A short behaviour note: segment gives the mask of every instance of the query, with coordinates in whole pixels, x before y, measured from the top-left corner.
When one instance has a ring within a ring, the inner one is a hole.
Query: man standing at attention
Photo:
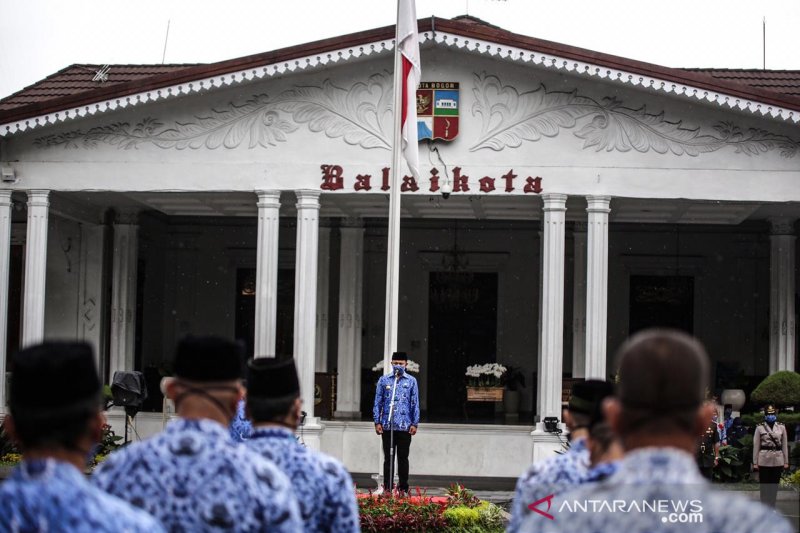
[[[178,344],[174,361],[174,378],[164,378],[162,386],[167,397],[173,401],[179,418],[171,422],[163,432],[145,441],[133,444],[110,455],[93,476],[97,486],[147,511],[161,521],[168,532],[264,531],[292,533],[302,531],[298,504],[288,479],[274,464],[231,439],[228,427],[236,411],[238,401],[243,397],[241,352],[239,345],[217,337],[187,337]]]
[[[298,498],[305,531],[311,533],[357,533],[360,529],[360,520],[355,497],[355,489],[350,475],[342,464],[333,458],[305,447],[297,441],[295,434],[303,415],[298,374],[293,360],[280,361],[270,358],[259,358],[248,361],[248,387],[246,411],[253,424],[253,429],[245,445],[274,463],[289,477]]]
[[[10,414],[4,420],[8,434],[23,448],[23,461],[0,487],[0,532],[98,532],[157,533],[163,530],[153,517],[121,500],[111,496],[89,484],[84,473],[87,456],[101,437],[105,420],[101,412],[101,385],[91,347],[87,343],[67,342],[49,342],[22,350],[15,357],[9,397]]]
[[[390,472],[392,439],[396,451],[399,481],[397,488],[402,492],[408,492],[409,462],[408,458],[412,436],[416,434],[419,423],[419,399],[416,379],[406,372],[408,358],[406,352],[395,352],[392,356],[392,373],[381,377],[377,384],[373,410],[373,415],[376,433],[382,436],[384,459],[384,489],[391,491],[394,487]],[[392,409],[392,398],[394,402]]]

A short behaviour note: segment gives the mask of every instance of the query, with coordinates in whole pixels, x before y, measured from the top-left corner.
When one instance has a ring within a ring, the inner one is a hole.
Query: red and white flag
[[[419,179],[419,166],[416,100],[416,92],[421,76],[421,66],[418,36],[418,27],[415,6],[415,0],[398,0],[397,43],[397,50],[401,56],[401,64],[402,72],[400,85],[402,89],[401,135],[403,155],[414,177]]]

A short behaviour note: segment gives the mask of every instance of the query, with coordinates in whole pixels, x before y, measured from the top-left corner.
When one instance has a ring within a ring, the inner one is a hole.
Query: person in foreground
[[[391,358],[392,373],[378,379],[373,409],[373,416],[376,434],[381,435],[384,456],[383,475],[384,490],[393,491],[394,481],[390,473],[392,447],[396,448],[398,483],[397,490],[407,493],[409,489],[408,481],[409,471],[409,454],[412,437],[416,434],[420,418],[417,380],[406,372],[408,357],[405,352],[394,352]],[[394,408],[391,409],[395,381],[397,386],[394,395]],[[390,411],[392,419],[389,423]]]
[[[243,393],[241,382],[243,365],[238,345],[218,337],[188,337],[178,344],[174,361],[174,378],[165,378],[162,384],[166,396],[174,402],[179,419],[170,423],[163,432],[145,441],[133,444],[110,455],[93,476],[96,485],[153,514],[169,532],[244,531],[297,532],[302,530],[298,504],[288,479],[274,464],[231,439],[228,427]]]
[[[22,350],[15,357],[9,399],[10,414],[6,416],[4,423],[10,437],[19,443],[23,451],[23,461],[0,487],[0,532],[159,532],[164,531],[153,517],[90,485],[84,474],[87,457],[100,439],[105,420],[101,412],[101,387],[92,350],[87,343],[49,342]]]
[[[707,427],[713,406],[703,401],[709,380],[709,361],[704,349],[698,341],[681,332],[670,330],[647,330],[634,335],[620,350],[618,398],[606,399],[604,407],[607,421],[620,437],[626,450],[617,472],[602,482],[574,489],[552,498],[550,508],[527,516],[521,527],[521,531],[630,533],[657,532],[726,533],[790,533],[793,529],[784,518],[763,505],[733,494],[716,492],[700,473],[695,458],[697,440]]]
[[[572,387],[568,406],[563,413],[563,419],[570,433],[570,448],[561,454],[557,454],[533,464],[517,481],[508,532],[517,532],[523,518],[534,512],[528,506],[551,494],[561,492],[590,479],[591,460],[587,440],[593,422],[599,418],[599,404],[607,397],[613,393],[613,384],[599,380],[588,380],[583,382],[576,382]]]
[[[355,489],[350,475],[340,462],[319,452],[306,448],[297,441],[295,433],[302,419],[302,401],[300,395],[299,380],[294,360],[281,361],[265,358],[259,358],[248,361],[248,376],[247,413],[253,424],[253,430],[245,445],[274,463],[288,476],[299,499],[304,532],[357,533],[360,529],[360,521],[355,496]]]

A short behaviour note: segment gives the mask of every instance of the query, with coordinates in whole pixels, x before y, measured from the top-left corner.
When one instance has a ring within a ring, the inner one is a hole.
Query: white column
[[[610,196],[587,196],[588,229],[586,307],[586,363],[585,378],[590,379],[607,379],[606,361],[607,343],[608,283],[608,224],[610,208]]]
[[[350,220],[345,222],[341,228],[341,242],[339,296],[337,403],[336,416],[344,418],[354,417],[360,413],[361,381],[362,304],[363,298],[363,264],[364,230],[359,220]]]
[[[316,307],[318,263],[318,225],[320,202],[320,191],[300,190],[295,192],[297,197],[297,226],[294,329],[294,356],[298,371],[304,408],[308,415],[309,424],[316,426],[317,422],[314,416],[315,360]]]
[[[12,203],[10,190],[0,190],[0,413],[4,413],[6,404],[6,392],[5,388],[6,380],[6,359],[8,308],[10,256],[10,245],[11,215]]]
[[[110,364],[108,376],[109,382],[116,371],[134,370],[136,315],[138,244],[138,227],[135,213],[119,213],[113,227],[113,250],[110,346]]]
[[[542,260],[542,295],[540,320],[541,324],[541,346],[538,381],[538,408],[541,424],[545,417],[561,417],[561,398],[563,355],[564,274],[565,230],[565,219],[567,195],[555,193],[542,194],[544,205]]]
[[[43,190],[33,190],[28,192],[28,212],[25,257],[25,268],[23,298],[23,317],[21,346],[25,347],[42,341],[44,337],[45,295],[49,201],[49,191]]]
[[[786,218],[770,219],[771,225],[770,243],[771,247],[770,264],[770,348],[769,369],[770,373],[782,370],[795,371],[795,267],[796,237],[794,233],[794,220]]]
[[[258,232],[256,286],[254,341],[254,357],[275,357],[277,320],[277,294],[279,257],[280,191],[268,190],[270,191],[257,191],[258,201]]]
[[[587,262],[586,258],[587,226],[586,222],[576,222],[573,231],[574,260],[573,287],[572,356],[572,378],[579,378],[585,377],[586,351],[586,275]]]
[[[316,372],[327,372],[328,364],[328,344],[329,318],[328,314],[330,285],[330,227],[319,227],[319,236],[317,300],[315,366]]]

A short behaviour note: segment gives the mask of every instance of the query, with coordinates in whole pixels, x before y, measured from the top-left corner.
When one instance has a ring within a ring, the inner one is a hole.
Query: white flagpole
[[[396,28],[394,59],[394,80],[393,84],[394,96],[394,117],[392,155],[392,162],[390,172],[390,181],[388,227],[386,297],[384,343],[384,374],[388,374],[391,367],[391,354],[397,350],[399,283],[400,218],[401,204],[400,186],[402,137],[401,128],[402,104],[402,60],[400,50],[399,29],[401,24],[397,23]],[[397,21],[399,22],[401,0],[397,1]]]
[[[402,61],[400,50],[399,28],[400,4],[401,0],[397,0],[396,33],[395,37],[393,91],[394,91],[392,160],[389,177],[390,192],[389,198],[386,298],[383,365],[385,376],[391,370],[391,355],[396,351],[398,323],[397,319],[399,274],[400,202],[400,163],[402,139],[401,127],[402,105]],[[382,480],[386,484],[394,480],[383,480],[382,439],[378,449],[378,473],[375,477],[378,481],[377,495],[383,492]]]

